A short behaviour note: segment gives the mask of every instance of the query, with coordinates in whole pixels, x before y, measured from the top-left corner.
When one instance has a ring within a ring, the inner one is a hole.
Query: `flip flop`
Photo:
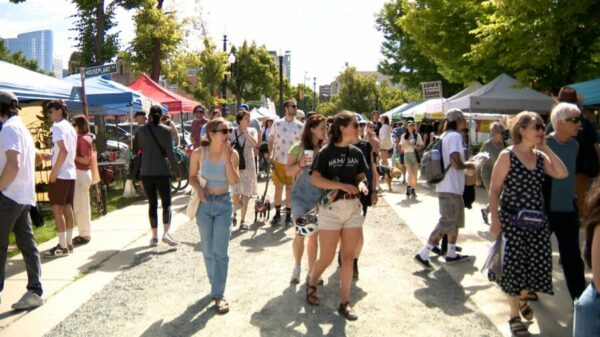
[[[215,303],[215,307],[217,314],[222,315],[223,315],[229,312],[229,304],[225,299],[221,299],[218,303],[219,304]]]

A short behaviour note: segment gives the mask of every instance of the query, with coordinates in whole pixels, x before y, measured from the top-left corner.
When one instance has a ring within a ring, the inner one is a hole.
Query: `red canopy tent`
[[[175,93],[161,86],[145,74],[141,74],[138,78],[128,85],[128,87],[146,96],[167,106],[169,114],[184,113],[188,113],[192,112],[194,107],[200,103]]]

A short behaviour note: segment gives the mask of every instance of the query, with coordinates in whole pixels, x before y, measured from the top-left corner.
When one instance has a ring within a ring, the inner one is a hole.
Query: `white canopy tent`
[[[382,114],[381,116],[387,116],[390,120],[394,118],[393,117],[394,114],[403,110],[410,106],[410,105],[414,103],[404,103]]]
[[[459,97],[450,98],[446,103],[446,110],[454,108],[458,108],[465,111],[476,112],[517,112],[525,110],[531,110],[543,114],[545,114],[551,110],[553,104],[551,98],[530,88],[520,86],[518,81],[506,74],[501,74],[496,79],[472,92]]]
[[[279,118],[276,113],[266,108],[262,107],[258,108],[253,108],[250,112],[250,118],[259,120],[261,122],[267,119],[271,119],[276,120]]]

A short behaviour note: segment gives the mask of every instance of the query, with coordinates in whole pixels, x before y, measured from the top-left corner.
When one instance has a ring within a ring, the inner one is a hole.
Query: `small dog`
[[[377,165],[377,169],[379,176],[384,178],[386,183],[387,183],[389,191],[392,191],[392,180],[395,178],[399,179],[402,175],[402,171],[399,169],[395,167],[391,167],[382,165]]]
[[[261,196],[263,197],[258,197],[256,198],[254,210],[255,208],[255,217],[254,222],[256,222],[257,221],[259,217],[265,220],[269,219],[271,206],[269,198],[266,196]]]

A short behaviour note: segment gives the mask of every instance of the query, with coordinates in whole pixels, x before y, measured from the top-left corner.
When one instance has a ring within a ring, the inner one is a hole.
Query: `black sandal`
[[[520,299],[519,311],[523,318],[524,318],[528,321],[532,321],[534,312],[528,304],[526,299]],[[520,303],[522,302],[523,304]]]
[[[529,291],[526,297],[527,300],[530,301],[538,301],[539,299],[537,293],[533,291]]]
[[[511,333],[516,336],[519,337],[527,337],[531,336],[531,335],[528,330],[526,325],[522,322],[520,317],[516,317],[512,318],[508,321],[510,328]]]
[[[306,289],[306,299],[309,305],[314,306],[318,306],[320,303],[319,298],[317,295],[317,287],[312,285],[307,284]]]
[[[344,316],[347,320],[354,321],[358,319],[358,316],[354,314],[353,309],[350,302],[349,301],[344,303],[340,303],[338,310],[339,313]]]

